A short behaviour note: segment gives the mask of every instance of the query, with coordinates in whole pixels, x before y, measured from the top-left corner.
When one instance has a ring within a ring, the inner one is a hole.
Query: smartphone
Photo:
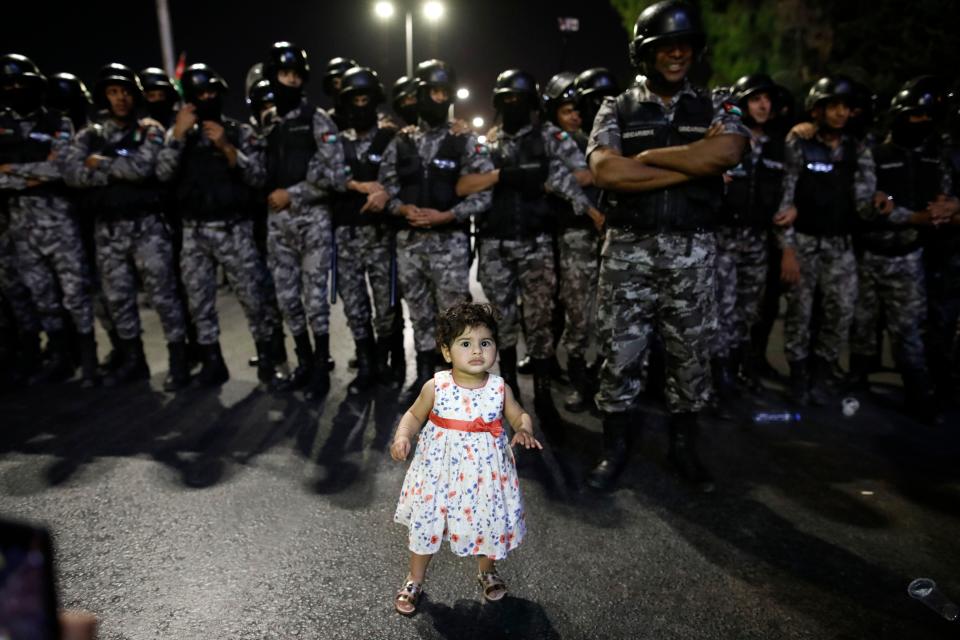
[[[57,613],[57,599],[54,575],[52,542],[49,534],[45,529],[18,522],[0,519],[0,640],[59,640],[61,636]]]

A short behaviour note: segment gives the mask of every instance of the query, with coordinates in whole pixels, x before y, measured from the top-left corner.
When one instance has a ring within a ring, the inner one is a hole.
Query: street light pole
[[[412,12],[408,9],[406,12],[405,24],[406,40],[406,74],[408,78],[413,78],[413,17]]]
[[[164,68],[166,72],[169,76],[173,77],[175,69],[174,64],[173,42],[168,3],[168,0],[156,0],[156,6],[159,26],[161,45]]]

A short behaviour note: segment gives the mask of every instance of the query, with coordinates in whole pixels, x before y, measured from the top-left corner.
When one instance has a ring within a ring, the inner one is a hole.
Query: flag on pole
[[[181,51],[175,68],[173,81],[176,89],[182,96],[183,93],[181,80],[186,66],[186,53]]]

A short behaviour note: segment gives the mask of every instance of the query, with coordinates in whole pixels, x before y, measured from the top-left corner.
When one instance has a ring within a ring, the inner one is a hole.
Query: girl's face
[[[497,356],[497,347],[491,332],[486,326],[481,325],[474,327],[469,327],[460,335],[455,338],[449,346],[444,345],[441,350],[446,361],[452,364],[453,369],[463,373],[477,375],[487,372],[493,366]]]

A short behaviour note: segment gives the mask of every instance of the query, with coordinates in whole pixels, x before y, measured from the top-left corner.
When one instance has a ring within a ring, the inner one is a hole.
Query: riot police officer
[[[70,118],[42,107],[47,80],[30,59],[18,54],[0,56],[0,102],[5,106],[0,113],[0,127],[5,133],[0,138],[0,186],[9,209],[9,229],[6,233],[16,249],[16,267],[23,282],[29,290],[48,341],[47,351],[50,356],[46,367],[32,380],[36,382],[60,381],[71,377],[77,367],[70,349],[62,310],[69,312],[79,338],[83,386],[92,386],[96,380],[96,347],[93,330],[93,310],[89,289],[89,276],[78,223],[73,206],[63,190],[63,159],[73,134]]]
[[[783,174],[784,138],[775,131],[775,115],[779,110],[781,89],[767,74],[758,73],[742,76],[733,86],[731,99],[742,112],[744,122],[751,130],[750,148],[738,165],[724,174],[725,190],[717,230],[717,296],[719,325],[714,353],[714,366],[721,400],[728,401],[732,395],[735,378],[742,372],[751,386],[756,386],[757,361],[764,353],[756,353],[750,349],[751,329],[759,320],[767,273],[768,236],[772,229],[772,220],[780,205]]]
[[[383,88],[376,73],[368,68],[356,67],[343,74],[337,109],[350,127],[342,132],[341,140],[349,176],[345,193],[337,195],[333,204],[338,258],[337,289],[343,299],[345,316],[357,346],[357,374],[347,388],[353,394],[371,386],[376,378],[397,385],[401,384],[405,369],[402,332],[396,330],[395,315],[400,312],[396,270],[395,218],[383,212],[389,196],[377,180],[384,151],[397,132],[395,128],[378,126],[377,108],[384,100]],[[367,288],[368,278],[373,296],[373,315]]]
[[[401,131],[385,150],[378,180],[392,197],[387,207],[390,213],[403,217],[404,223],[397,233],[398,270],[401,284],[413,325],[417,367],[416,379],[410,390],[417,392],[433,375],[438,356],[435,336],[436,318],[439,311],[469,298],[469,269],[471,260],[469,234],[470,217],[481,214],[490,207],[490,192],[481,191],[462,198],[457,195],[457,181],[462,175],[492,171],[488,150],[472,134],[455,132],[448,118],[456,86],[454,69],[440,60],[429,60],[419,64],[416,70],[418,126],[413,130]]]
[[[49,108],[61,111],[70,118],[75,130],[78,131],[86,125],[89,119],[89,113],[92,106],[92,99],[86,86],[78,77],[71,73],[59,72],[51,75],[48,79],[46,98],[46,104]]]
[[[845,127],[856,99],[856,89],[852,81],[842,76],[826,76],[817,81],[807,95],[805,106],[815,123],[816,133],[811,139],[793,138],[787,140],[781,204],[774,220],[783,250],[781,278],[789,287],[786,293],[787,307],[784,331],[784,348],[790,368],[792,399],[799,403],[826,403],[829,391],[826,381],[848,338],[857,292],[857,273],[851,235],[859,212],[871,210],[876,184],[873,159],[869,149],[845,133]],[[812,355],[809,350],[814,294],[818,287],[822,293],[821,320]]]
[[[149,369],[144,356],[137,299],[137,275],[141,279],[154,308],[159,314],[168,346],[170,365],[163,389],[171,391],[184,387],[189,378],[185,354],[185,321],[182,303],[177,293],[171,234],[162,216],[164,202],[163,191],[155,176],[157,156],[163,144],[164,131],[156,122],[138,119],[137,112],[143,101],[142,88],[136,74],[127,66],[111,62],[100,70],[94,89],[94,99],[110,116],[101,124],[93,124],[78,134],[65,159],[67,184],[84,189],[84,209],[96,217],[94,233],[98,268],[121,348],[121,362],[103,381],[109,386],[149,378]]]
[[[332,119],[339,129],[344,129],[349,126],[344,117],[338,114],[338,96],[341,86],[343,76],[349,69],[359,66],[355,60],[344,57],[334,57],[328,61],[321,81],[324,94],[332,100],[333,106],[327,111],[327,115]]]
[[[921,331],[927,314],[920,225],[926,226],[952,216],[957,210],[957,201],[950,191],[950,173],[936,129],[937,105],[945,99],[919,78],[905,84],[892,100],[889,109],[891,128],[887,140],[871,149],[876,165],[876,193],[872,207],[860,210],[858,270],[859,295],[856,302],[850,360],[851,375],[865,385],[868,363],[878,357],[876,335],[881,310],[891,341],[895,362],[902,376],[908,411],[930,423],[942,419],[937,411],[928,374]]]
[[[588,134],[592,129],[597,113],[605,98],[611,96],[616,96],[620,91],[619,84],[613,74],[606,68],[598,67],[584,71],[577,76],[574,83],[574,89],[576,96],[577,109],[580,114],[583,124],[584,132]]]
[[[265,156],[268,215],[268,264],[272,273],[282,314],[294,337],[298,365],[290,377],[289,388],[309,386],[308,396],[324,396],[329,389],[329,319],[328,276],[332,247],[332,222],[329,200],[330,191],[343,191],[346,177],[343,171],[343,149],[339,142],[337,127],[325,112],[308,102],[304,94],[305,84],[309,81],[310,69],[305,51],[289,42],[277,42],[271,48],[264,66],[264,77],[271,82],[275,96],[277,117],[266,130],[267,148]],[[310,340],[308,323],[313,332],[314,346]]]
[[[598,322],[604,356],[596,401],[603,415],[603,458],[587,479],[590,487],[609,489],[626,464],[630,431],[636,428],[637,418],[630,412],[641,389],[640,370],[655,329],[665,342],[667,376],[665,393],[669,415],[670,445],[668,460],[682,476],[707,492],[714,487],[696,452],[700,412],[710,398],[709,351],[716,320],[714,293],[715,241],[712,228],[722,193],[722,172],[737,164],[749,136],[736,107],[692,85],[686,75],[706,41],[699,13],[684,2],[668,0],[650,6],[638,16],[630,49],[631,63],[645,76],[618,97],[605,99],[595,119],[587,154],[597,187],[605,190],[601,200],[608,228],[600,265]]]
[[[256,344],[258,377],[262,383],[272,383],[274,375],[270,346],[280,328],[279,316],[266,295],[267,274],[263,259],[254,242],[252,208],[258,206],[253,189],[264,182],[263,143],[250,126],[222,115],[222,104],[227,85],[219,74],[206,64],[198,63],[187,67],[182,78],[185,105],[180,109],[158,161],[157,175],[161,182],[168,183],[183,225],[182,274],[203,355],[199,381],[203,386],[223,383],[228,376],[219,345],[219,328],[216,311],[217,265],[221,266],[242,307]]]
[[[391,91],[391,103],[394,112],[402,121],[403,125],[416,125],[417,121],[417,94],[418,82],[415,77],[402,76],[395,81]]]

